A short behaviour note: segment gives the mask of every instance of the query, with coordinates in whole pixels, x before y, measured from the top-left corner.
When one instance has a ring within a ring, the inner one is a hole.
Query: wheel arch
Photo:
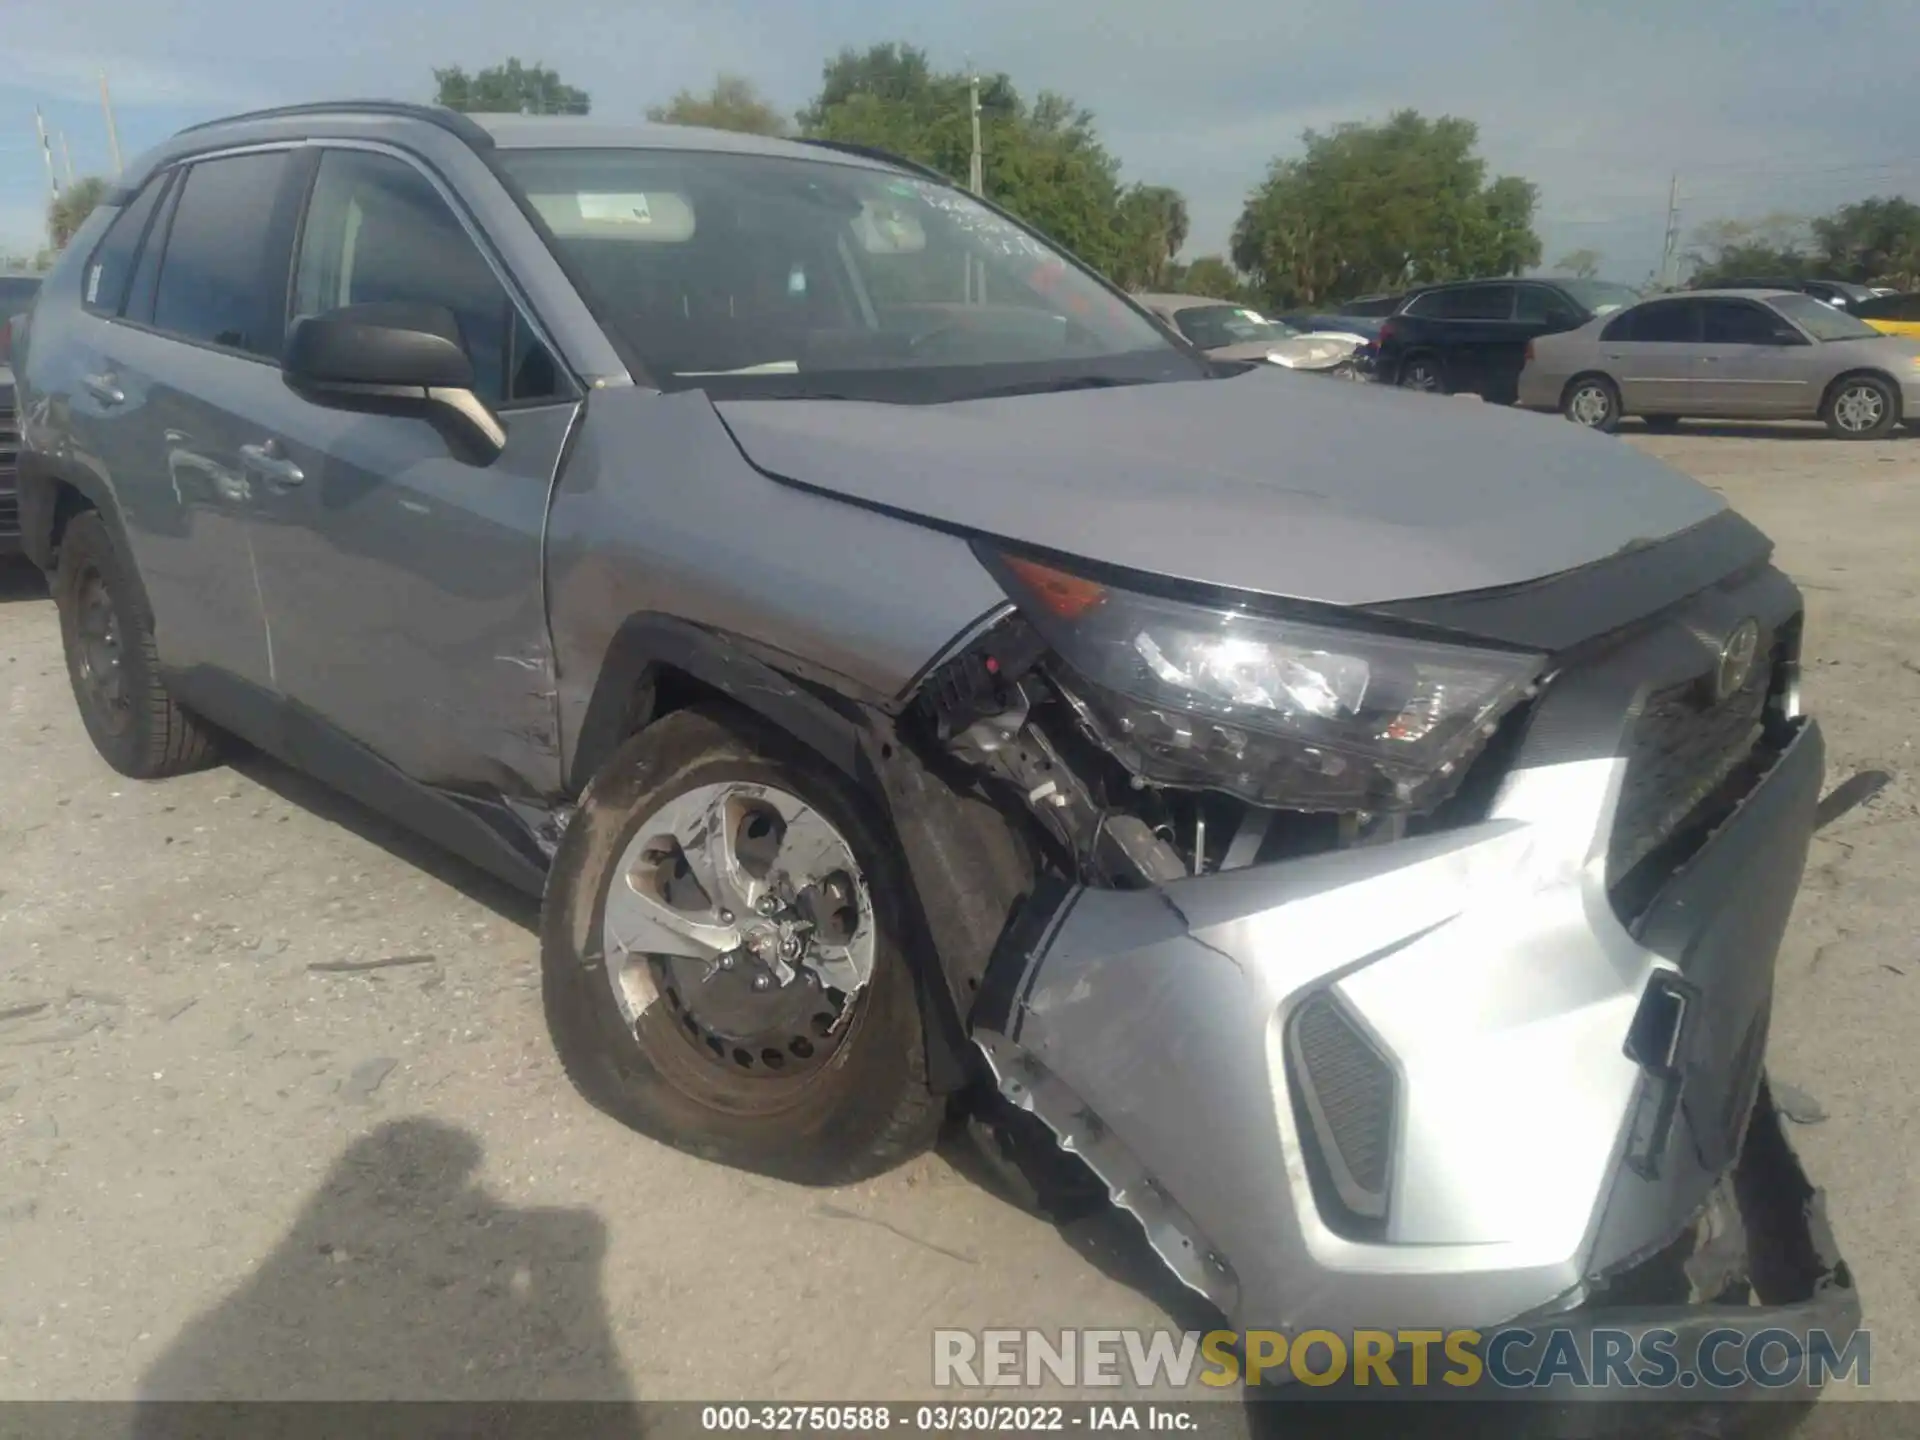
[[[844,695],[823,680],[798,674],[787,657],[767,656],[749,641],[656,612],[629,616],[611,642],[568,761],[569,792],[578,796],[628,737],[665,715],[694,704],[719,703],[747,710],[812,752],[866,796],[906,860],[913,890],[908,907],[914,933],[905,949],[915,978],[927,1043],[930,1080],[938,1091],[957,1092],[975,1075],[975,1063],[963,1021],[991,950],[1025,895],[1009,876],[1019,873],[1022,836],[1007,818],[952,791],[899,740],[889,711],[868,698]]]
[[[143,610],[151,617],[152,609],[112,488],[102,475],[82,469],[56,466],[45,457],[24,449],[20,456],[17,487],[23,553],[42,570],[50,573],[57,566],[61,541],[74,516],[90,511],[96,512],[129,563],[127,567]]]
[[[1896,423],[1906,418],[1903,392],[1900,382],[1888,372],[1870,365],[1863,365],[1848,369],[1835,376],[1822,392],[1818,413],[1821,417],[1825,416],[1838,391],[1848,381],[1863,378],[1871,378],[1885,385],[1889,392],[1894,406]]]

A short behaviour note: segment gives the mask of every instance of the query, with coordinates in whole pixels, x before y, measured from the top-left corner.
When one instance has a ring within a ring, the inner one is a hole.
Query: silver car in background
[[[1518,404],[1529,409],[1558,410],[1576,424],[1611,432],[1624,416],[1639,416],[1655,427],[1673,426],[1686,417],[1824,421],[1835,437],[1877,439],[1920,411],[1920,344],[1880,333],[1857,318],[1804,294],[1781,291],[1720,290],[1656,297],[1571,331],[1538,338],[1530,344],[1519,384]]]

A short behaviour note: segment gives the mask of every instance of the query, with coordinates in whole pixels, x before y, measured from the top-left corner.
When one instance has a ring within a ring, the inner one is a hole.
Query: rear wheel
[[[145,612],[130,564],[95,511],[75,516],[63,535],[53,587],[71,685],[85,727],[98,752],[114,769],[133,778],[155,779],[203,768],[217,759],[213,732],[174,701],[160,678],[150,618]]]
[[[567,1071],[588,1099],[639,1131],[699,1155],[804,1183],[844,1183],[880,1172],[931,1143],[944,1109],[927,1084],[924,1035],[913,980],[902,949],[900,900],[908,880],[859,793],[781,733],[742,713],[698,709],[673,713],[632,739],[593,782],[555,860],[543,917],[542,956],[549,1023]]]
[[[1890,432],[1900,420],[1898,397],[1888,382],[1874,375],[1845,376],[1836,383],[1829,395],[1822,416],[1831,434],[1838,438],[1859,440],[1881,438]]]
[[[1621,402],[1617,387],[1606,376],[1591,374],[1576,377],[1567,387],[1563,395],[1562,414],[1575,424],[1611,434],[1617,429],[1621,416]]]
[[[1424,354],[1415,354],[1404,361],[1400,369],[1398,383],[1401,388],[1434,393],[1443,393],[1444,385],[1440,364],[1436,356]]]

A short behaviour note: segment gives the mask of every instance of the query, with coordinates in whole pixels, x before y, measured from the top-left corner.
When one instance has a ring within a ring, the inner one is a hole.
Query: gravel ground
[[[1016,1212],[970,1179],[959,1151],[930,1155],[874,1183],[831,1193],[800,1190],[704,1164],[632,1136],[575,1099],[553,1060],[540,1014],[531,908],[479,875],[283,769],[258,760],[161,785],[124,782],[95,758],[72,711],[51,603],[30,570],[0,577],[0,1171],[0,1399],[243,1396],[358,1398],[905,1398],[930,1393],[932,1327],[1158,1325],[1192,1313],[1121,1227],[1101,1219],[1065,1232]],[[1920,1399],[1920,1208],[1920,1061],[1911,1042],[1920,1013],[1920,827],[1911,717],[1920,711],[1920,439],[1849,446],[1790,428],[1625,436],[1714,485],[1771,533],[1809,597],[1810,702],[1828,727],[1830,784],[1861,768],[1891,771],[1894,783],[1819,839],[1782,961],[1772,1066],[1826,1113],[1795,1132],[1865,1294],[1879,1394]]]

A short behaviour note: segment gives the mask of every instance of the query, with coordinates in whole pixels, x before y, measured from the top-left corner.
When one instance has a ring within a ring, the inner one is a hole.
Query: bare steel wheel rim
[[[1595,383],[1587,383],[1578,387],[1570,399],[1568,409],[1570,417],[1577,423],[1590,428],[1606,423],[1612,411],[1612,401],[1605,388]]]
[[[870,889],[850,843],[819,811],[788,791],[759,783],[732,781],[696,786],[645,818],[627,847],[608,887],[602,937],[613,1000],[630,1032],[658,1013],[672,1017],[676,1031],[697,1054],[734,1077],[776,1081],[806,1078],[830,1060],[851,1026],[857,1002],[872,978],[877,936]]]
[[[1834,404],[1834,416],[1840,427],[1850,433],[1862,433],[1871,430],[1880,424],[1886,412],[1886,399],[1877,387],[1862,383],[1848,386],[1836,397]]]
[[[123,638],[110,591],[99,569],[90,565],[82,575],[76,590],[76,655],[80,682],[97,716],[113,734],[123,733],[131,722],[131,709],[124,671]]]

